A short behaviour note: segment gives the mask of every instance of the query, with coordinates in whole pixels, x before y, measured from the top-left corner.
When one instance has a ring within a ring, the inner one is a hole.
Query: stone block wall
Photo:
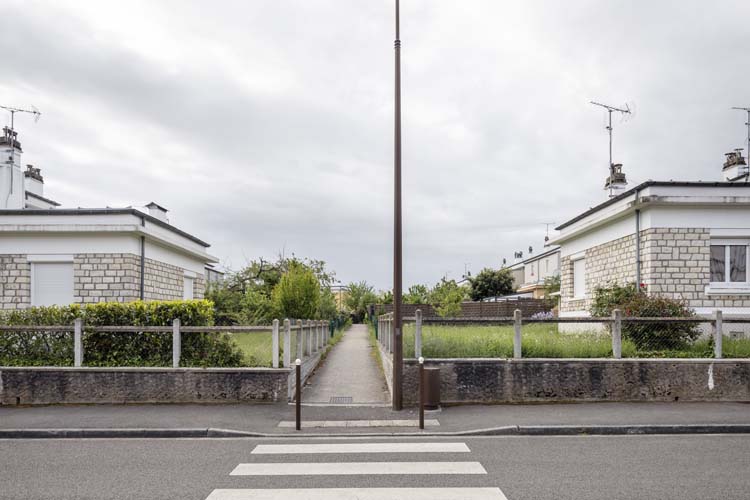
[[[427,366],[439,368],[441,398],[442,404],[555,402],[617,401],[750,401],[750,360],[742,359],[630,359],[524,359],[520,360],[492,359],[430,359],[425,362]],[[418,392],[418,365],[415,359],[404,361],[404,375],[403,396],[407,405],[416,405]]]
[[[83,253],[73,255],[73,284],[74,302],[82,304],[101,302],[127,302],[140,299],[140,255],[126,253]],[[0,258],[0,309],[20,309],[31,306],[31,265],[24,254],[2,254]],[[179,300],[183,298],[184,284],[184,269],[148,258],[145,264],[145,300]],[[200,275],[194,279],[194,298],[203,299],[205,291],[205,277]]]
[[[570,257],[563,257],[561,264],[561,299],[560,312],[588,310],[590,308],[594,290],[598,286],[605,286],[609,284],[623,284],[635,282],[635,235],[629,235],[595,247],[585,250],[586,298],[573,300],[573,262]]]
[[[5,254],[0,256],[0,307],[4,309],[16,309],[29,307],[31,299],[30,293],[31,283],[31,278],[30,265],[25,256],[18,254]]]
[[[183,298],[184,272],[182,268],[151,259],[146,258],[145,265],[145,283],[144,294],[145,300],[179,300]]]
[[[685,301],[690,308],[717,308],[750,307],[750,295],[706,295],[705,290],[710,281],[710,228],[654,228],[641,231],[641,282],[646,285],[647,293]],[[593,291],[597,285],[605,286],[612,283],[623,284],[635,282],[635,235],[630,235],[586,250],[586,288],[588,296],[585,300],[572,300],[573,288],[573,264],[569,257],[563,257],[561,268],[561,312],[589,310]]]
[[[133,254],[105,254],[75,254],[73,266],[74,278],[74,298],[77,303],[116,302],[129,302],[139,298],[139,276],[140,272],[139,257]]]

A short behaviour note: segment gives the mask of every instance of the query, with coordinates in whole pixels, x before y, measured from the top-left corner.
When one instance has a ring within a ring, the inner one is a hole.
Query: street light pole
[[[401,308],[402,296],[402,216],[401,193],[401,86],[400,63],[400,17],[399,0],[395,0],[395,39],[394,44],[395,54],[395,105],[394,128],[394,264],[393,295],[393,375],[392,408],[397,411],[402,409],[402,377],[403,363],[402,320]]]

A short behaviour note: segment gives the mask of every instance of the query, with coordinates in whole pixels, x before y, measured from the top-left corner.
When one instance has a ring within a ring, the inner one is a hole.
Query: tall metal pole
[[[607,128],[609,136],[609,160],[610,182],[610,196],[614,195],[613,194],[613,190],[612,183],[614,171],[613,171],[612,148],[612,125],[611,121],[612,117],[612,109],[608,109],[608,126]]]
[[[401,303],[402,299],[402,216],[401,193],[401,86],[400,63],[400,11],[399,0],[395,0],[395,40],[394,44],[395,54],[395,105],[394,128],[394,241],[393,322],[393,375],[392,408],[397,411],[402,409],[402,379],[403,359]]]

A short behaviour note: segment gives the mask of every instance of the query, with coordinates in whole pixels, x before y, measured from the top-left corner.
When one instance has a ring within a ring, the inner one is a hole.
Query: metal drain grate
[[[335,396],[330,398],[329,403],[336,404],[353,403],[353,397],[343,396]]]

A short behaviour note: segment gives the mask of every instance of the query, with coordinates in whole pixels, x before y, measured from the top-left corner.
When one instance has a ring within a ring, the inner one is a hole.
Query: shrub
[[[605,288],[596,288],[591,309],[592,316],[611,316],[613,310],[619,308],[624,316],[635,317],[692,317],[696,314],[682,301],[660,296],[648,295],[634,284],[629,284],[624,286],[615,285]],[[699,336],[699,329],[695,323],[682,323],[662,324],[646,323],[632,324],[624,323],[622,330],[623,338],[631,340],[640,350],[680,349],[692,342]]]
[[[170,326],[173,319],[179,319],[183,325],[198,326],[209,326],[213,324],[213,303],[203,300],[185,301],[113,303],[101,303],[82,306],[37,307],[5,313],[0,316],[0,323],[8,325],[72,325],[76,317],[83,320],[85,330],[83,338],[86,366],[170,366],[172,357],[172,333],[160,333],[138,332],[134,333],[92,332],[90,327],[101,326]],[[11,365],[71,365],[73,361],[73,332],[7,332],[0,332],[0,364]],[[241,364],[242,354],[227,335],[216,333],[191,333],[182,335],[182,365],[187,366],[237,366]]]
[[[282,276],[280,282],[273,288],[272,299],[276,311],[281,317],[294,318],[314,318],[317,312],[320,301],[320,284],[313,271],[299,263],[292,261],[287,272]]]

